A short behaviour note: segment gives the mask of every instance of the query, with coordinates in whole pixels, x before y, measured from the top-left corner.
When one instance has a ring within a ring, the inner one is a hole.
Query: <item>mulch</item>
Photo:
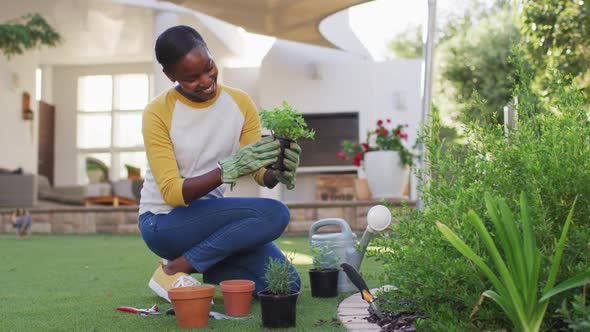
[[[419,318],[428,318],[423,314],[415,312],[390,312],[382,310],[382,314],[386,317],[382,319],[375,314],[372,308],[369,307],[368,310],[370,316],[365,318],[368,322],[376,324],[381,327],[381,332],[415,332],[416,328],[413,326],[415,321]]]

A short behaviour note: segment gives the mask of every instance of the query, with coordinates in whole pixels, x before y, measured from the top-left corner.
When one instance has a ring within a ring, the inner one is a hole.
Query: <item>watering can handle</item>
[[[326,226],[339,226],[341,230],[341,233],[352,233],[352,231],[348,223],[344,220],[340,218],[326,218],[328,219],[323,219],[316,222],[312,224],[312,225],[309,232],[309,237],[310,247],[312,243],[312,235],[316,233],[319,228]]]

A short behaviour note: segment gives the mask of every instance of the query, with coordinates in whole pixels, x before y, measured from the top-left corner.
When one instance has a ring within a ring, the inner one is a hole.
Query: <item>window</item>
[[[87,182],[85,167],[85,161],[87,157],[94,157],[105,163],[109,168],[109,176],[111,180],[125,178],[127,174],[125,166],[127,164],[140,168],[143,176],[147,165],[147,161],[141,133],[141,123],[142,111],[148,102],[150,93],[150,80],[148,74],[142,73],[140,74],[99,75],[82,76],[78,78],[77,123],[77,142],[79,171],[79,179],[81,183]]]

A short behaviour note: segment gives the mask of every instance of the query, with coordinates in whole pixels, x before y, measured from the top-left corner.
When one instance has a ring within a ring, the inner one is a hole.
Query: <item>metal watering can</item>
[[[330,218],[319,220],[312,224],[309,233],[310,248],[316,246],[327,247],[329,252],[339,260],[338,266],[342,263],[347,263],[353,266],[355,269],[360,270],[360,265],[369,242],[375,232],[381,231],[388,228],[392,219],[390,210],[386,207],[382,205],[376,205],[371,208],[367,215],[367,227],[362,236],[357,248],[357,235],[353,233],[348,223],[344,220],[340,218]],[[340,271],[338,278],[338,292],[348,292],[357,290],[357,288],[343,271]],[[316,234],[319,229],[326,226],[338,226],[341,232]]]

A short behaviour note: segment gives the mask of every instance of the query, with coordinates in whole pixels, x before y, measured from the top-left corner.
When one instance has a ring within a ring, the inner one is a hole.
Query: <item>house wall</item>
[[[1,106],[0,115],[0,121],[2,125],[0,132],[0,168],[6,168],[13,169],[21,166],[27,173],[37,173],[37,125],[38,121],[37,114],[38,106],[35,100],[35,71],[39,58],[39,51],[29,51],[22,55],[13,56],[10,60],[0,53],[0,102]],[[50,7],[46,2],[28,0],[20,1],[5,1],[0,4],[0,22],[4,22],[21,16],[28,13],[33,9],[37,11],[47,11]],[[25,91],[29,92],[32,98],[31,103],[31,108],[35,113],[35,119],[31,121],[24,121],[21,116],[22,94]]]
[[[14,169],[21,166],[27,173],[37,173],[37,119],[30,121],[23,120],[21,114],[21,100],[23,91],[28,91],[32,98],[31,106],[37,118],[38,105],[35,101],[35,64],[38,58],[38,52],[31,52],[27,54],[15,57],[8,62],[4,56],[0,55],[0,121],[2,125],[0,132],[0,168]]]

